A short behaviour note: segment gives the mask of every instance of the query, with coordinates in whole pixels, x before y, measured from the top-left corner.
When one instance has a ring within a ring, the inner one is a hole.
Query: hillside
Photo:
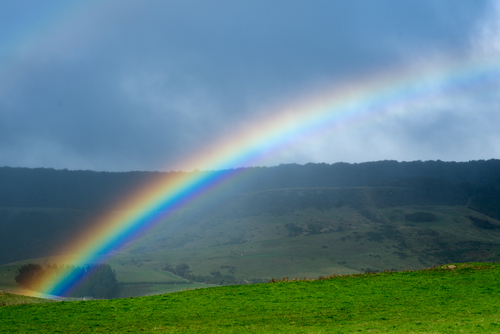
[[[277,167],[249,169],[246,178],[226,184],[224,190],[180,210],[116,253],[109,262],[116,271],[122,290],[121,297],[144,295],[185,289],[187,281],[214,284],[238,284],[264,282],[274,277],[316,277],[320,275],[345,274],[392,269],[415,269],[452,262],[500,261],[500,221],[499,160],[463,163],[425,162],[400,163],[388,161],[360,164],[332,164],[282,165]],[[87,171],[65,171],[0,168],[0,180],[5,187],[0,188],[0,222],[3,232],[0,236],[0,263],[13,272],[18,264],[30,261],[42,263],[55,262],[59,245],[77,235],[106,210],[104,204],[116,203],[124,193],[153,178],[157,173],[134,172],[128,173],[99,173]],[[13,277],[6,272],[4,286],[13,286]],[[14,195],[9,199],[9,189]]]
[[[190,269],[181,276],[197,281],[228,284],[263,281],[287,275],[291,277],[312,277],[337,273],[354,273],[369,270],[420,268],[443,263],[474,261],[498,261],[500,252],[500,222],[467,207],[467,200],[454,193],[441,201],[426,197],[424,191],[419,199],[418,191],[399,187],[363,188],[298,188],[266,191],[240,195],[199,211],[187,209],[157,226],[114,257],[111,263],[116,267],[135,264],[145,268],[170,270],[185,263]]]
[[[500,328],[500,264],[467,263],[446,266],[419,271],[341,276],[320,280],[290,281],[262,284],[210,288],[139,298],[6,306],[0,307],[0,323],[3,333],[45,332],[82,333],[164,332],[175,333],[230,333],[321,332],[427,333],[431,332],[448,333],[464,332],[473,333],[489,333],[498,332]]]

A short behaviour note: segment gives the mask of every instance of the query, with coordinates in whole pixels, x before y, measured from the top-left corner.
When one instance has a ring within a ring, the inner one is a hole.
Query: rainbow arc
[[[406,106],[444,94],[453,95],[476,89],[494,75],[499,75],[498,61],[489,59],[471,59],[452,62],[414,71],[395,71],[357,82],[347,83],[344,88],[337,88],[318,95],[313,98],[295,102],[293,106],[270,112],[271,117],[266,120],[258,119],[243,132],[241,129],[194,154],[181,164],[204,170],[207,172],[177,173],[163,176],[140,188],[98,221],[86,235],[71,241],[60,253],[66,254],[63,261],[77,266],[105,261],[113,251],[128,243],[160,220],[167,217],[178,209],[210,193],[229,180],[236,180],[245,174],[246,169],[230,169],[234,166],[247,166],[256,165],[303,140],[333,133],[344,133],[396,115],[395,110],[404,110]],[[53,295],[65,295],[82,277],[76,277],[70,272],[66,272],[51,280],[41,283],[40,292]]]

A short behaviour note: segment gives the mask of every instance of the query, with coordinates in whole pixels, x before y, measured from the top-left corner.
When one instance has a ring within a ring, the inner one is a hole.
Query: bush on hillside
[[[484,229],[491,229],[500,228],[500,226],[492,223],[486,220],[483,220],[475,217],[469,216],[468,218],[470,219],[474,226]]]
[[[15,281],[20,285],[27,288],[31,289],[35,283],[37,279],[40,279],[43,274],[43,267],[38,264],[29,263],[24,265],[17,269],[17,273],[15,277]]]

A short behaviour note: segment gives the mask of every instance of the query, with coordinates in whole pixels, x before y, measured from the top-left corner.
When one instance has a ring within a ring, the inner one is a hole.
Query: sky
[[[168,1],[93,0],[77,1],[0,0],[0,166],[105,171],[159,171],[204,169],[196,164],[196,156],[225,142],[238,142],[238,134],[283,114],[293,105],[304,105],[301,112],[306,115],[312,102],[342,93],[347,85],[354,91],[368,81],[372,84],[408,71],[415,73],[433,73],[449,64],[466,64],[500,58],[500,2],[484,0],[338,0]],[[500,158],[500,75],[493,65],[492,72],[449,90],[439,87],[431,94],[400,104],[384,116],[342,127],[331,125],[316,135],[308,134],[250,163],[269,166],[285,163],[359,162],[383,160],[413,161],[423,160],[461,161]],[[233,167],[250,162],[238,161]]]

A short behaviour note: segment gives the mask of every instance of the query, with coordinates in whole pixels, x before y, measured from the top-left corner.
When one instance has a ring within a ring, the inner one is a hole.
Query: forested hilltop
[[[492,189],[500,188],[500,160],[460,162],[445,162],[439,161],[419,161],[409,162],[383,161],[354,164],[342,163],[329,164],[323,163],[318,164],[310,163],[304,165],[292,164],[284,164],[274,167],[255,167],[245,168],[246,178],[237,178],[226,185],[226,190],[231,194],[236,194],[275,189],[302,187],[355,187],[388,185],[400,181],[400,185],[404,185],[403,179],[418,177],[427,177],[455,183],[467,183]],[[1,167],[0,172],[0,207],[23,207],[79,209],[107,209],[123,195],[133,191],[143,184],[159,176],[170,177],[182,172],[103,172],[58,170],[43,168],[21,168]],[[193,173],[205,173],[197,171]]]

